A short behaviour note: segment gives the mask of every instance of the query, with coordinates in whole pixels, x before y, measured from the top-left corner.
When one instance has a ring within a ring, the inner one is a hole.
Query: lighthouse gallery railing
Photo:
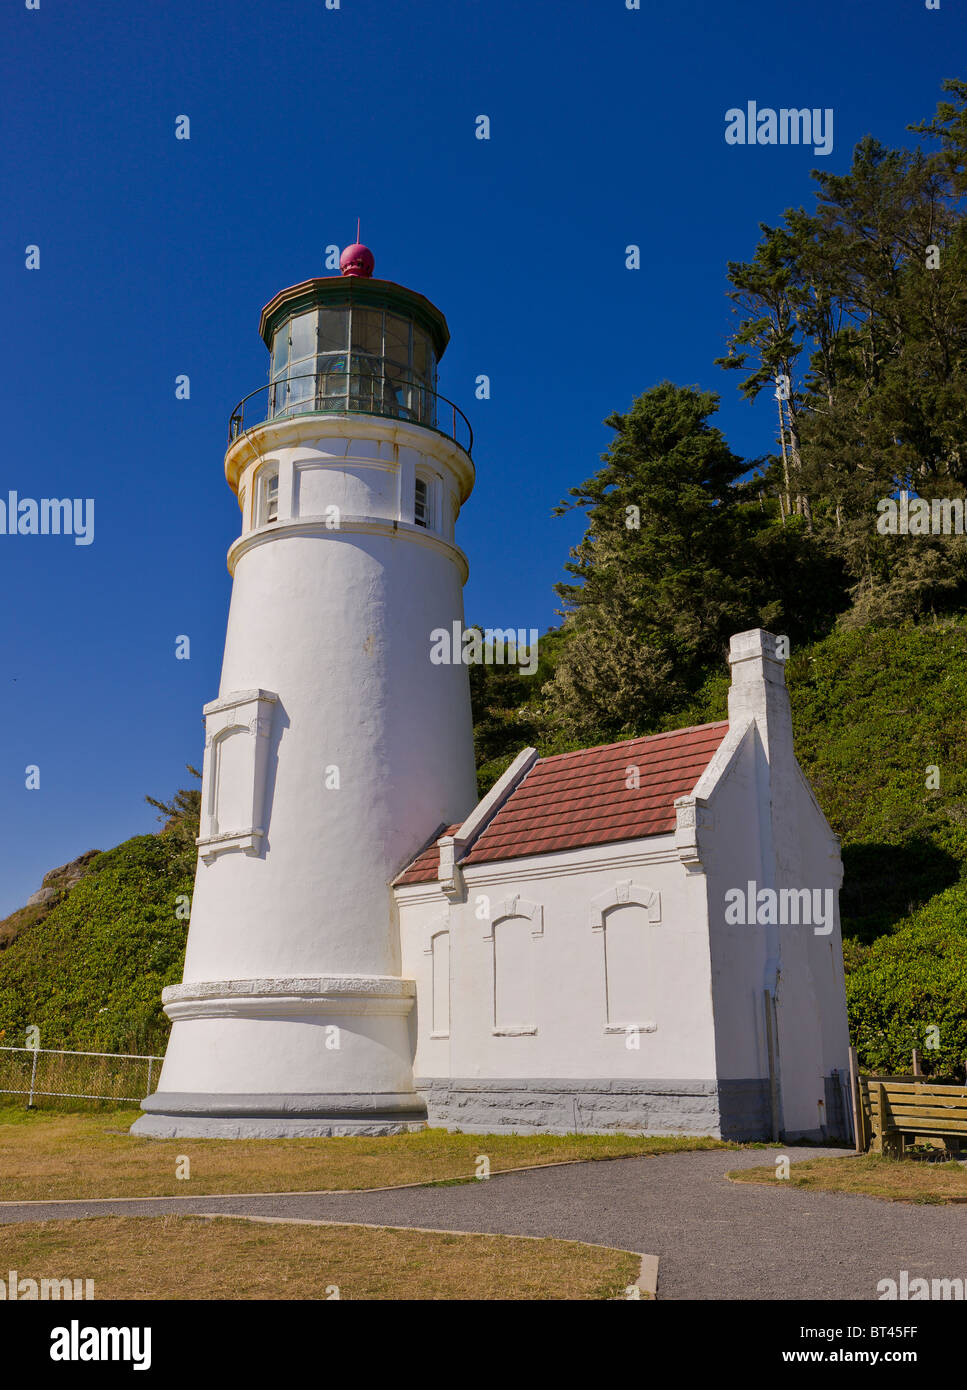
[[[473,432],[467,417],[454,403],[419,383],[408,382],[396,377],[371,375],[367,373],[336,373],[330,371],[286,377],[256,389],[241,400],[232,413],[229,426],[229,444],[247,428],[276,419],[288,418],[299,414],[362,413],[409,421],[437,431],[456,442],[469,456],[472,452]]]

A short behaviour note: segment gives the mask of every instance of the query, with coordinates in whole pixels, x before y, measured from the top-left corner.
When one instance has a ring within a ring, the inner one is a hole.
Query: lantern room
[[[443,432],[470,453],[472,433],[463,413],[437,393],[437,367],[450,338],[444,315],[425,297],[394,282],[372,278],[373,258],[368,249],[356,243],[341,254],[341,275],[311,279],[278,293],[263,310],[259,330],[270,353],[269,384],[246,397],[232,416],[230,439],[252,424],[301,414],[360,412],[412,422]]]

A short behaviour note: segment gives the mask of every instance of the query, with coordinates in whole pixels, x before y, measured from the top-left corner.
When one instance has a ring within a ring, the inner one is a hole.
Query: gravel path
[[[271,1216],[572,1238],[660,1256],[658,1299],[877,1299],[876,1282],[908,1269],[910,1277],[967,1277],[967,1206],[911,1206],[844,1194],[807,1192],[774,1185],[738,1185],[723,1176],[731,1169],[771,1164],[775,1155],[768,1150],[688,1152],[655,1157],[592,1162],[510,1174],[464,1185],[343,1194],[300,1194],[239,1198],[163,1198],[47,1204],[0,1204],[0,1223],[115,1214],[131,1216],[194,1212]],[[845,1151],[790,1149],[793,1162]]]

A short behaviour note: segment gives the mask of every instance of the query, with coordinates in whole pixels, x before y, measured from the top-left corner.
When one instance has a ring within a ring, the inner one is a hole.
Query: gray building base
[[[528,1079],[498,1080],[480,1079],[422,1078],[414,1083],[426,1102],[429,1126],[471,1133],[613,1133],[688,1134],[735,1140],[758,1140],[771,1138],[769,1082],[758,1078],[722,1081],[686,1080]]]
[[[157,1092],[142,1101],[143,1114],[130,1129],[132,1134],[161,1138],[256,1138],[382,1136],[425,1129],[427,1112],[420,1097],[412,1093],[364,1095],[341,1094],[289,1095],[170,1093]]]

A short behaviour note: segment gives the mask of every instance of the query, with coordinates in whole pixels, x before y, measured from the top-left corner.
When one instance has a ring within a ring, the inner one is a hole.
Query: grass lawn
[[[376,1138],[241,1140],[191,1139],[165,1140],[128,1136],[127,1131],[139,1113],[136,1109],[82,1114],[11,1107],[0,1108],[0,1201],[139,1196],[163,1196],[357,1189],[415,1183],[474,1181],[478,1156],[487,1156],[491,1172],[541,1163],[663,1154],[685,1150],[738,1147],[699,1137],[465,1135],[436,1130]],[[176,1178],[176,1166],[184,1155],[190,1160],[190,1178]]]
[[[818,1158],[792,1164],[789,1179],[777,1179],[774,1166],[732,1171],[727,1175],[735,1182],[768,1183],[781,1187],[862,1194],[887,1200],[927,1204],[945,1204],[953,1200],[967,1201],[967,1168],[956,1162],[926,1162],[914,1159],[897,1160],[874,1154],[865,1154],[856,1157]]]
[[[96,1299],[224,1300],[229,1299],[326,1300],[337,1292],[341,1299],[483,1299],[606,1299],[620,1297],[638,1279],[640,1260],[628,1252],[550,1239],[533,1240],[506,1236],[433,1234],[396,1229],[341,1226],[266,1225],[239,1220],[168,1216],[153,1218],[111,1217],[0,1226],[2,1262],[22,1278],[93,1279]]]

